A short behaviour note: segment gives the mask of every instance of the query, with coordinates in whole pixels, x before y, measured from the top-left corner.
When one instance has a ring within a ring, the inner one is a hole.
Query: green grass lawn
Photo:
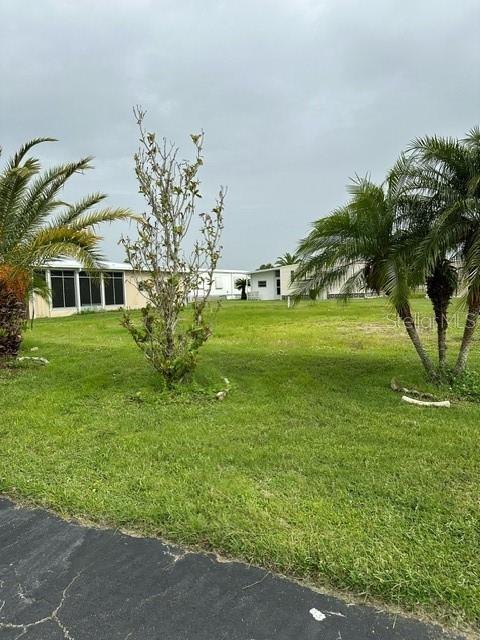
[[[155,376],[120,323],[119,313],[91,314],[37,322],[25,339],[24,352],[36,345],[51,365],[0,372],[0,490],[51,507],[60,513],[168,538],[177,542],[215,550],[325,586],[431,615],[442,621],[480,626],[480,448],[480,405],[462,402],[445,411],[407,406],[388,387],[393,375],[406,385],[423,386],[420,366],[402,328],[395,328],[384,300],[306,303],[289,310],[284,303],[225,303],[216,319],[215,334],[202,352],[197,382],[221,390],[223,376],[231,379],[231,392],[224,402],[212,401],[198,393],[176,401],[161,393]],[[470,366],[480,368],[476,344]],[[418,299],[416,308],[429,314],[427,302]],[[460,331],[453,332],[452,353],[458,347]],[[422,333],[433,346],[434,332]]]

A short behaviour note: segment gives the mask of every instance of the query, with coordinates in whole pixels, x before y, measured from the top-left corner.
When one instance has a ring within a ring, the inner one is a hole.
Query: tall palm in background
[[[292,254],[288,252],[287,252],[283,254],[284,255],[278,257],[275,263],[276,266],[285,266],[295,264],[298,260],[298,258],[296,254]]]
[[[311,232],[300,244],[298,250],[300,265],[295,277],[297,295],[309,294],[312,289],[319,292],[331,286],[342,285],[342,293],[345,298],[360,288],[385,293],[403,322],[408,335],[429,377],[435,377],[435,369],[420,339],[410,306],[409,298],[411,291],[421,283],[421,270],[412,269],[410,238],[399,217],[398,209],[402,204],[403,182],[393,175],[384,185],[379,186],[366,179],[357,178],[348,188],[351,198],[347,205],[336,210],[328,216],[316,221]]]
[[[47,261],[62,257],[70,257],[78,260],[86,269],[95,270],[101,257],[99,250],[100,237],[95,230],[99,223],[129,218],[132,214],[125,208],[110,208],[92,209],[107,197],[99,193],[90,194],[75,204],[69,204],[59,199],[59,193],[69,179],[75,174],[91,168],[91,156],[78,161],[57,166],[42,172],[39,159],[27,155],[32,148],[41,143],[55,141],[50,138],[36,138],[23,145],[0,172],[0,356],[13,356],[17,354],[20,346],[29,292],[35,289],[44,295],[48,295],[44,281],[36,276],[35,270]]]
[[[421,244],[419,253],[427,279],[427,291],[434,305],[436,319],[440,316],[444,334],[448,325],[446,317],[448,305],[458,283],[464,290],[464,296],[467,306],[467,315],[461,344],[453,374],[460,375],[465,369],[478,320],[480,309],[480,129],[476,127],[462,140],[434,136],[417,139],[412,146],[414,161],[407,180],[415,197],[423,199],[424,211],[435,211],[430,230]],[[446,339],[439,334],[439,350],[443,349],[440,360],[441,368],[445,366]]]

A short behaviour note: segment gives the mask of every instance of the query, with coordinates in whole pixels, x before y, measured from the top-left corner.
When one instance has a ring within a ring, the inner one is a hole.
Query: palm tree
[[[413,172],[413,185],[424,200],[438,211],[431,229],[422,245],[421,252],[424,264],[434,274],[430,282],[444,303],[457,287],[456,262],[460,264],[459,280],[465,286],[465,299],[467,306],[467,315],[461,345],[453,372],[454,376],[460,375],[465,369],[478,320],[480,309],[480,127],[475,127],[461,140],[433,136],[417,139],[412,146],[416,167]],[[443,278],[434,278],[439,266],[443,271]]]
[[[236,289],[240,291],[241,291],[241,300],[247,300],[247,295],[246,291],[247,287],[251,284],[247,278],[237,278],[234,284]]]
[[[414,260],[415,269],[421,273],[425,286],[427,295],[432,303],[437,329],[439,376],[444,378],[446,371],[446,361],[448,317],[448,309],[458,285],[458,275],[456,266],[450,253],[446,251],[438,252],[433,259],[425,250],[425,246],[435,224],[441,214],[441,210],[438,200],[430,196],[423,187],[424,181],[421,168],[415,155],[402,155],[388,175],[389,184],[395,186],[397,206],[397,223],[405,232],[405,249]]]
[[[79,260],[86,269],[95,270],[101,257],[99,250],[100,236],[96,234],[96,228],[99,223],[132,217],[131,211],[121,208],[92,209],[107,197],[99,193],[90,194],[75,204],[69,204],[61,200],[59,194],[66,183],[73,175],[91,168],[91,156],[78,161],[57,166],[42,172],[39,159],[26,156],[32,148],[44,142],[54,142],[53,138],[36,138],[23,145],[0,172],[0,356],[15,356],[19,351],[26,312],[28,294],[34,289],[47,296],[46,285],[35,275],[35,270],[47,261],[66,256]]]
[[[429,377],[435,378],[435,369],[421,342],[410,307],[409,296],[413,288],[420,284],[420,272],[409,267],[410,259],[409,235],[398,222],[398,208],[401,191],[401,183],[394,179],[387,180],[386,184],[379,186],[366,179],[356,178],[349,187],[351,199],[347,205],[336,210],[328,216],[316,221],[311,232],[299,245],[298,254],[300,262],[295,278],[297,295],[309,294],[312,289],[319,292],[333,285],[342,284],[342,293],[345,298],[360,287],[380,293],[385,293],[403,322],[409,337]]]
[[[298,260],[297,256],[298,255],[287,252],[283,254],[284,255],[278,257],[275,263],[275,265],[280,266],[285,266],[295,264]]]

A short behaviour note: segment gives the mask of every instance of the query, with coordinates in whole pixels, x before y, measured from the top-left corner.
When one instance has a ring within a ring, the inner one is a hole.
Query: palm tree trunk
[[[434,267],[426,280],[427,294],[432,304],[434,311],[437,330],[438,355],[439,369],[440,375],[444,374],[446,367],[446,356],[447,346],[446,337],[448,326],[447,312],[453,295],[457,286],[457,273],[455,267],[450,260],[445,258],[437,261]]]
[[[447,313],[447,305],[440,304],[435,307],[435,318],[437,326],[437,335],[438,353],[439,369],[441,373],[444,372],[446,365],[446,357],[447,347],[446,338],[448,326]]]
[[[429,378],[433,379],[437,377],[436,374],[435,369],[432,362],[424,348],[417,330],[411,311],[410,306],[407,304],[398,310],[398,313],[403,322],[409,337],[416,351]]]
[[[438,350],[439,369],[441,373],[446,369],[446,353],[447,349],[446,342],[447,328],[444,324],[444,326],[438,326],[437,330]]]
[[[462,341],[454,371],[454,376],[457,376],[463,373],[465,369],[469,353],[473,340],[474,333],[477,325],[478,317],[480,310],[480,300],[476,300],[469,304],[468,311],[463,334]]]

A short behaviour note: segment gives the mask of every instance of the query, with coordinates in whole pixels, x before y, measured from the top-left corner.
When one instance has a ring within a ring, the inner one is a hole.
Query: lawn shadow
[[[194,381],[198,388],[214,389],[225,387],[224,379],[228,378],[232,386],[232,391],[256,396],[263,399],[273,396],[294,403],[296,395],[311,394],[313,400],[321,398],[326,393],[341,394],[361,400],[363,395],[390,394],[389,385],[393,377],[408,385],[417,385],[423,389],[428,387],[420,365],[415,361],[415,355],[392,357],[382,357],[377,351],[355,350],[349,353],[331,353],[262,349],[248,352],[238,348],[227,350],[213,346],[200,352],[198,369],[194,376]],[[49,358],[50,365],[44,368],[37,377],[38,383],[49,387],[54,376],[56,390],[63,392],[71,390],[73,382],[77,392],[101,396],[110,390],[130,398],[141,389],[152,393],[162,392],[161,378],[149,365],[135,347],[122,343],[100,347],[70,345],[67,352],[59,352],[59,343],[42,339],[39,352]]]

